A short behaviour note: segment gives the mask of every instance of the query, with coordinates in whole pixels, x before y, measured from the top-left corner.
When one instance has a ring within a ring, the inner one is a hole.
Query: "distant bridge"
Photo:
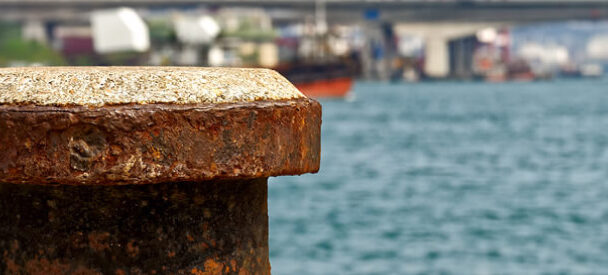
[[[539,22],[571,20],[597,20],[608,19],[608,0],[328,0],[322,1],[304,0],[115,0],[0,0],[0,20],[31,21],[76,24],[89,23],[89,11],[126,6],[144,10],[159,10],[174,9],[187,11],[200,9],[215,10],[228,7],[242,7],[261,8],[267,11],[275,22],[302,22],[306,19],[314,19],[315,11],[322,11],[323,15],[315,19],[326,18],[327,23],[357,24],[364,26],[368,39],[388,42],[383,31],[386,26],[391,26],[397,35],[419,35],[425,42],[425,58],[424,70],[428,76],[442,78],[453,74],[450,63],[452,58],[462,67],[459,60],[463,60],[471,54],[470,49],[461,48],[458,53],[451,53],[448,48],[449,42],[471,36],[478,31],[489,27],[498,28],[515,25]],[[372,68],[366,60],[364,68]]]
[[[158,9],[167,8],[187,9],[201,7],[207,7],[213,9],[223,7],[257,7],[267,9],[276,20],[299,20],[312,14],[319,3],[325,6],[329,23],[351,23],[371,18],[385,22],[500,22],[519,22],[523,23],[545,21],[572,20],[589,20],[608,19],[608,1],[604,0],[503,0],[499,1],[487,0],[445,0],[441,1],[425,0],[330,0],[322,1],[302,0],[135,0],[0,0],[0,19],[22,20],[27,19],[52,20],[88,20],[83,13],[94,9],[125,6]]]

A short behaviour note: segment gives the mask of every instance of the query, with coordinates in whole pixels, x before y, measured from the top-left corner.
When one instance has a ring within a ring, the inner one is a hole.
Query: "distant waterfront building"
[[[128,8],[121,8],[117,9],[101,10],[92,12],[91,19],[94,47],[96,52],[101,53],[108,53],[126,51],[144,52],[148,50],[150,46],[149,31],[147,26],[135,10]]]
[[[592,59],[600,59],[608,62],[608,35],[597,35],[590,39],[588,43],[586,48],[587,56]]]

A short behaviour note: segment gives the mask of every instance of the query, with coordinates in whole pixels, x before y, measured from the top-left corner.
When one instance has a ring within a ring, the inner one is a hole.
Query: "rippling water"
[[[608,274],[608,80],[496,84],[474,83],[432,83],[410,84],[356,83],[354,100],[323,100],[322,159],[321,171],[315,175],[273,178],[269,188],[271,264],[274,274]]]

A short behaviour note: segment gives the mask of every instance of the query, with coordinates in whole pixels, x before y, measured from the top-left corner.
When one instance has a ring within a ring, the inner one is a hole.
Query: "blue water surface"
[[[269,188],[270,254],[273,274],[608,274],[608,79],[501,84],[446,82],[410,84],[356,83],[353,98],[345,100],[323,100],[322,160],[320,173],[311,175],[271,178]]]

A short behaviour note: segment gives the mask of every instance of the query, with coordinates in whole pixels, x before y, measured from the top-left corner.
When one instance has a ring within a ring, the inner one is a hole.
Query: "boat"
[[[316,98],[334,98],[345,97],[351,90],[353,83],[353,73],[346,64],[338,63],[326,63],[300,64],[296,63],[287,65],[280,66],[275,69],[289,80],[297,88],[304,94],[309,97]]]

